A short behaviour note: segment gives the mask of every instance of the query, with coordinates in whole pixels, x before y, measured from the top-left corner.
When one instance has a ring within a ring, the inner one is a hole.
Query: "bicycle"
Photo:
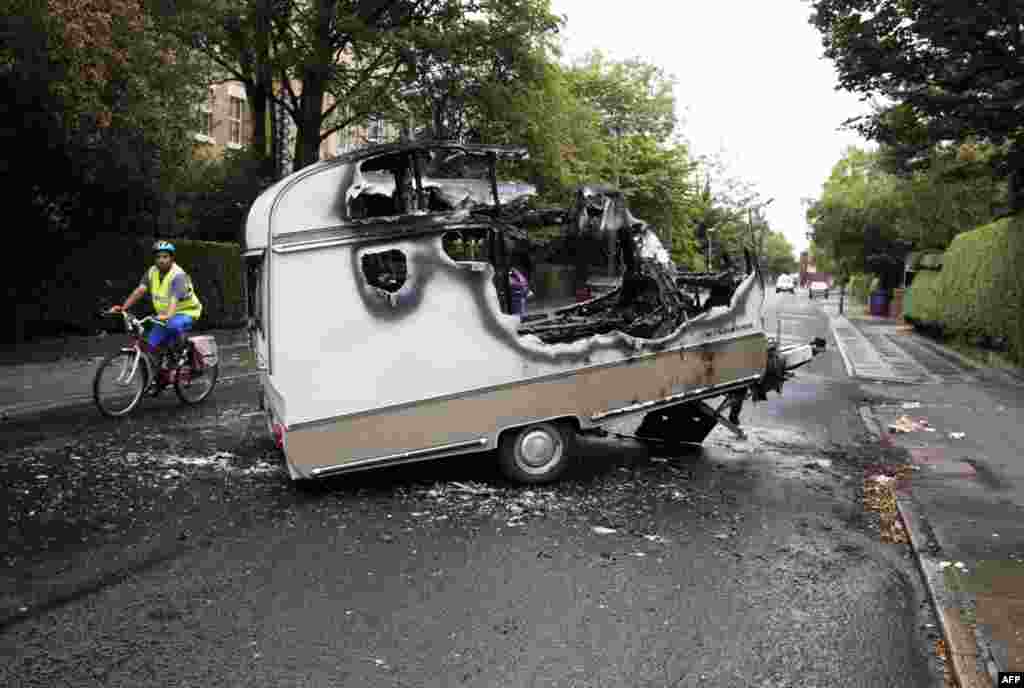
[[[130,345],[106,356],[97,369],[93,383],[93,399],[101,413],[113,418],[126,416],[134,410],[145,393],[157,397],[165,387],[173,385],[176,394],[183,404],[193,405],[201,403],[212,393],[220,374],[215,344],[201,352],[193,338],[184,337],[169,348],[154,350],[145,339],[147,325],[166,327],[164,322],[151,316],[139,320],[124,310],[119,313],[104,311],[100,314],[106,316],[119,314],[123,316],[126,330],[131,339]],[[105,376],[108,372],[115,374],[112,392],[108,393],[105,384]]]

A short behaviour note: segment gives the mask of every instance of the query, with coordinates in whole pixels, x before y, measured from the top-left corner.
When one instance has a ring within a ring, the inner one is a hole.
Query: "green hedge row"
[[[32,289],[36,299],[31,308],[22,309],[21,314],[26,334],[91,333],[112,325],[96,315],[101,308],[122,303],[136,286],[149,266],[153,265],[152,238],[134,239],[100,238],[84,246],[64,250],[64,256],[55,263],[49,275],[43,276]],[[203,306],[203,314],[195,329],[200,330],[243,325],[246,316],[243,294],[243,275],[239,249],[236,244],[174,240],[177,251],[176,260],[191,277]],[[132,309],[138,314],[152,313],[149,296]]]
[[[913,323],[941,330],[944,335],[971,341],[985,341],[1003,345],[1015,360],[1024,362],[1024,219],[1001,220],[958,235],[944,255],[941,271],[922,271],[917,273],[912,284],[909,310],[904,316]]]
[[[907,292],[904,301],[904,318],[909,321],[929,325],[934,325],[939,323],[941,317],[940,272],[930,271],[923,271],[916,274],[910,288]]]

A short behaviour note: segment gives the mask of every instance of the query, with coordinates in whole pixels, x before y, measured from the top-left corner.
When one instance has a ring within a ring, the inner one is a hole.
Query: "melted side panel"
[[[310,470],[485,438],[492,449],[501,430],[541,419],[579,417],[583,425],[590,425],[590,416],[645,400],[662,398],[761,373],[766,363],[764,335],[755,335],[691,352],[668,352],[626,364],[585,370],[552,379],[526,380],[499,388],[468,393],[450,398],[425,400],[402,407],[386,409],[293,429],[288,435],[287,456],[291,469],[302,476],[310,476]]]
[[[540,376],[569,372],[600,364],[633,362],[660,352],[701,346],[759,331],[760,291],[750,278],[735,292],[732,309],[721,308],[689,322],[660,340],[643,340],[616,331],[562,344],[546,344],[536,337],[518,335],[519,318],[501,313],[490,266],[478,271],[454,262],[443,252],[440,235],[398,241],[346,246],[275,255],[273,314],[274,375],[283,397],[288,399],[288,425],[523,381]],[[362,258],[365,254],[394,249],[402,252],[406,260],[406,280],[394,293],[371,286],[362,274]]]

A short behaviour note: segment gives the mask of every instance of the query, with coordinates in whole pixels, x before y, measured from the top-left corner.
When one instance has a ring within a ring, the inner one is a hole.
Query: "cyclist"
[[[164,344],[181,344],[184,340],[184,333],[191,329],[194,323],[202,314],[202,305],[193,287],[190,277],[175,261],[175,246],[166,240],[154,243],[155,265],[150,267],[143,276],[139,285],[122,305],[111,307],[111,313],[118,313],[128,309],[148,292],[152,295],[154,310],[158,319],[166,323],[166,327],[154,327],[149,333],[147,340],[154,353]]]

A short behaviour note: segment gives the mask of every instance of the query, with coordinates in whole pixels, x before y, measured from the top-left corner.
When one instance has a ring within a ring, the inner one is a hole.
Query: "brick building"
[[[802,251],[800,254],[799,266],[800,264],[799,280],[800,286],[804,287],[815,281],[823,281],[829,284],[832,284],[832,277],[827,273],[819,272],[816,266],[810,258],[808,251]]]
[[[240,82],[227,82],[210,86],[208,100],[199,106],[203,116],[201,130],[194,133],[193,137],[197,144],[196,155],[207,158],[221,158],[228,149],[239,150],[251,144],[253,133],[251,112],[248,106],[245,88]],[[320,146],[320,159],[326,159],[368,144],[383,143],[396,140],[399,135],[398,126],[380,119],[375,119],[331,134]],[[282,139],[283,151],[281,176],[290,173],[294,149],[295,127],[289,115],[280,106],[274,105],[271,115],[277,119],[284,133]],[[325,108],[334,103],[330,95],[325,98]]]

